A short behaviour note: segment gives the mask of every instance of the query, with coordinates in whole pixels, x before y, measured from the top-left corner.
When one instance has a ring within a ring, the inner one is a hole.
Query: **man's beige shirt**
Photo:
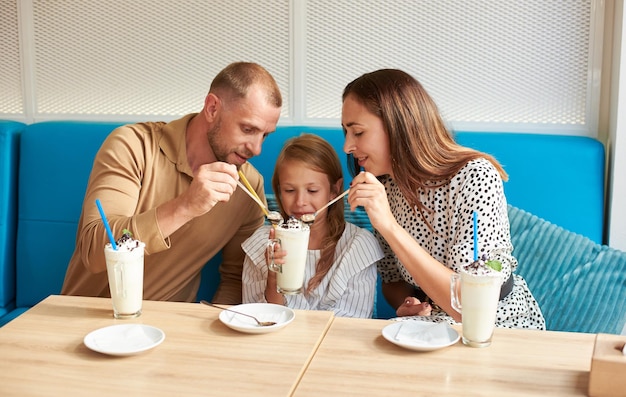
[[[208,213],[189,222],[167,238],[163,237],[156,220],[156,207],[180,194],[188,188],[192,180],[192,173],[186,156],[185,131],[188,123],[195,113],[167,124],[162,122],[127,125],[116,129],[108,136],[96,156],[86,192],[78,228],[75,251],[70,261],[61,294],[110,297],[103,249],[108,240],[95,200],[100,199],[115,237],[121,236],[123,228],[129,229],[137,240],[145,242],[144,300],[195,301],[200,281],[201,271],[206,262],[222,249],[223,261],[220,267],[221,282],[214,299],[217,303],[241,303],[241,274],[244,255],[240,244],[265,222],[262,211],[241,189],[237,189],[228,202],[218,204]],[[241,169],[261,198],[265,200],[263,178],[253,166],[247,163]]]

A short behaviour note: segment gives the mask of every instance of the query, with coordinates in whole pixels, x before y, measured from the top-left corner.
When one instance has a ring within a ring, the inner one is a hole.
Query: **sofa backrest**
[[[74,249],[77,225],[88,178],[96,152],[107,135],[122,123],[74,122],[55,121],[35,123],[26,127],[21,136],[19,171],[17,233],[17,284],[16,301],[18,306],[31,306],[48,295],[60,292],[67,265]],[[492,153],[504,164],[512,179],[504,185],[510,203],[531,212],[541,212],[547,220],[557,219],[579,233],[599,238],[602,223],[601,208],[604,174],[598,165],[605,160],[602,145],[593,139],[576,137],[547,137],[519,134],[463,133],[458,135],[461,143]],[[343,134],[341,128],[284,126],[266,138],[261,155],[250,160],[264,176],[266,193],[271,194],[271,181],[275,160],[285,140],[305,132],[318,134],[330,142],[340,155],[346,177],[344,186],[348,186],[350,178],[346,164],[346,156],[342,154]],[[219,281],[217,270],[219,258],[215,258],[205,268],[198,297],[210,299]],[[535,146],[542,147],[539,156],[522,151]],[[365,214],[356,212],[359,222],[368,220]],[[580,208],[585,208],[585,221],[580,221]],[[556,153],[556,160],[546,154],[551,152]],[[541,189],[549,189],[543,195]]]
[[[19,200],[17,235],[17,281],[16,302],[18,306],[32,306],[48,295],[60,293],[67,266],[75,245],[76,232],[88,179],[95,155],[105,138],[119,123],[73,122],[54,122],[31,123],[21,135],[18,196]]]
[[[603,243],[604,208],[605,156],[604,146],[597,140],[588,137],[515,133],[491,133],[459,132],[456,136],[459,143],[493,155],[503,166],[509,175],[509,181],[504,183],[504,190],[509,204],[529,212],[554,224],[587,237],[596,243]]]
[[[334,147],[338,154],[343,167],[344,179],[344,187],[348,188],[351,178],[347,165],[347,159],[343,151],[344,136],[341,128],[331,127],[313,127],[285,126],[283,127],[278,127],[276,131],[268,136],[263,144],[261,154],[250,159],[250,163],[254,165],[264,177],[264,182],[265,192],[269,194],[273,193],[271,186],[271,180],[274,170],[276,160],[283,146],[288,139],[307,133],[318,135],[326,140]]]
[[[9,236],[14,240],[9,247],[14,254],[13,266],[0,265],[0,271],[10,271],[14,273],[1,278],[6,287],[0,287],[0,291],[12,300],[14,295],[17,308],[30,307],[49,295],[60,293],[68,263],[74,250],[77,228],[87,184],[95,156],[104,140],[112,130],[125,123],[115,122],[82,122],[52,121],[31,124],[25,128],[19,147],[19,185],[13,190],[18,198],[19,210],[12,209],[17,215],[17,238],[15,238],[15,224]],[[198,297],[205,299],[211,299],[219,283],[218,267],[221,261],[221,255],[217,255],[207,263],[203,272]]]
[[[18,160],[19,155],[18,146],[21,131],[25,128],[25,124],[8,121],[0,121],[0,317],[13,308],[15,296],[15,245],[16,237],[15,233],[17,216],[17,182]]]
[[[605,156],[604,146],[598,141],[589,137],[514,133],[470,132],[458,132],[455,139],[461,144],[491,154],[500,162],[509,175],[509,181],[504,183],[504,189],[509,204],[521,208],[564,228],[583,235],[598,243],[602,243],[603,239],[604,208]],[[278,128],[276,132],[268,136],[260,156],[254,157],[249,161],[265,176],[265,193],[271,193],[271,177],[273,173],[275,160],[283,144],[287,139],[305,133],[313,133],[321,136],[330,142],[337,151],[344,168],[344,186],[348,187],[352,178],[348,172],[346,156],[343,152],[344,135],[340,127],[304,127],[290,126]]]

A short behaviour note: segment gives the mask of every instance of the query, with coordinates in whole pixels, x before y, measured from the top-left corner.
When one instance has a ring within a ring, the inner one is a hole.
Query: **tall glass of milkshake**
[[[269,270],[276,272],[277,289],[279,293],[291,295],[303,293],[305,269],[308,252],[308,247],[310,230],[308,225],[294,218],[290,218],[288,221],[275,226],[275,238],[268,241],[268,252],[270,259]],[[274,262],[274,250],[276,245],[280,245],[281,249],[287,252],[284,258],[285,263],[281,265]]]
[[[104,249],[110,292],[112,300],[113,310],[115,318],[121,319],[138,317],[141,314],[143,295],[144,251],[145,244],[137,240],[133,239],[129,233],[126,233],[116,241],[117,250],[114,250],[111,244],[107,243]]]
[[[465,267],[460,273],[451,276],[451,303],[453,308],[462,314],[462,340],[464,344],[473,347],[485,347],[491,344],[493,332],[495,327],[496,316],[502,281],[501,272],[492,269],[484,264],[484,261],[479,260]],[[458,293],[460,289],[460,297]]]

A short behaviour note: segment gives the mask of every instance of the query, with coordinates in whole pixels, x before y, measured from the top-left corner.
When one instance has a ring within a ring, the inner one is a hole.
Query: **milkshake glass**
[[[462,340],[464,344],[473,347],[485,347],[491,344],[493,332],[495,327],[496,315],[502,281],[502,277],[500,271],[484,271],[479,274],[473,274],[464,270],[451,276],[451,303],[453,308],[462,314]],[[458,294],[460,282],[460,297]]]
[[[118,249],[114,250],[110,243],[106,244],[104,250],[106,262],[109,285],[112,301],[114,317],[120,319],[139,317],[142,309],[143,291],[144,255],[144,250],[145,244],[135,240],[136,245],[130,249],[124,245],[118,245]]]
[[[292,218],[289,222],[278,225],[275,229],[275,238],[268,241],[268,252],[270,259],[269,270],[276,272],[277,286],[278,293],[291,295],[303,293],[305,269],[308,253],[308,247],[310,230],[308,226],[303,223]],[[281,265],[274,262],[274,250],[276,245],[280,245],[281,249],[288,253],[284,258],[285,263]]]

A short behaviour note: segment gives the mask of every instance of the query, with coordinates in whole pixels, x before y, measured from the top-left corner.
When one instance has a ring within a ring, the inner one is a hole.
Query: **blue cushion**
[[[459,132],[455,136],[459,143],[493,155],[500,161],[511,179],[503,185],[509,204],[526,210],[560,226],[586,236],[597,243],[603,243],[605,153],[603,145],[596,139],[578,136],[550,135],[546,134]],[[348,188],[351,177],[347,165],[347,157],[343,151],[344,135],[341,127],[311,127],[289,126],[277,128],[276,132],[267,137],[260,155],[249,160],[265,177],[265,193],[272,193],[271,180],[276,159],[285,141],[290,138],[305,133],[317,134],[330,142],[338,153],[344,169],[344,187]]]
[[[20,175],[20,203],[18,240],[17,305],[23,308],[32,306],[50,294],[56,294],[60,292],[69,260],[74,250],[77,227],[88,179],[95,155],[108,134],[122,123],[72,122],[44,122],[30,125],[23,136]],[[203,271],[198,299],[211,299],[216,290],[220,280],[218,269],[221,259],[221,253],[208,262]]]
[[[60,293],[66,270],[75,245],[76,231],[88,179],[95,155],[107,135],[122,123],[70,122],[43,122],[29,125],[22,134],[20,149],[19,190],[19,201],[17,247],[17,288],[16,303],[18,307],[32,306],[50,294]]]
[[[497,158],[509,175],[509,181],[504,184],[504,190],[509,204],[527,211],[566,229],[583,235],[598,243],[603,243],[605,154],[603,145],[598,141],[589,137],[514,133],[491,133],[461,132],[456,135],[459,143],[493,155]]]
[[[542,309],[548,330],[594,333],[604,333],[619,334],[626,320],[626,253],[595,242],[579,234],[569,231],[525,211],[509,206],[509,215],[514,253],[519,262],[518,273],[524,277]]]
[[[222,255],[220,251],[219,253],[208,261],[203,268],[201,276],[201,279],[197,295],[197,301],[206,300],[211,301],[219,285],[221,278],[219,271],[219,267],[222,261]]]
[[[22,123],[7,121],[0,121],[0,317],[14,307],[15,301],[15,252],[17,209],[17,184],[19,135],[26,125]]]

